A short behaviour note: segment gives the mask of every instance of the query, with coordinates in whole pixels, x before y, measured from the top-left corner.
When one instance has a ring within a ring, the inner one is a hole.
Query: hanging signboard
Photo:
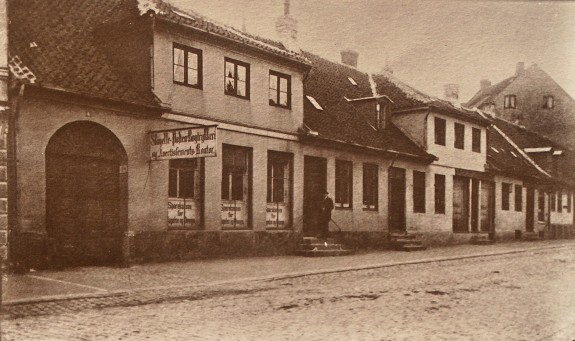
[[[169,130],[157,131],[150,132],[150,156],[152,161],[189,158],[209,157],[213,157],[217,156],[217,126],[208,126]]]

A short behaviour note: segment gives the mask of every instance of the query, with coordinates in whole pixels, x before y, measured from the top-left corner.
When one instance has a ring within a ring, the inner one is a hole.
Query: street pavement
[[[97,300],[114,299],[113,295],[72,300],[60,300],[9,306],[8,310],[18,306],[38,307],[51,303],[60,308],[48,314],[8,316],[2,325],[4,340],[139,340],[143,339],[158,340],[571,340],[575,339],[575,254],[575,244],[564,242],[517,243],[483,247],[460,247],[413,253],[384,252],[346,257],[302,260],[304,265],[313,262],[323,263],[312,276],[312,265],[297,268],[301,274],[287,274],[277,269],[272,273],[248,267],[265,264],[273,266],[273,259],[222,260],[210,262],[213,275],[216,263],[232,263],[240,267],[228,274],[226,282],[217,276],[209,277],[213,285],[161,288],[130,291],[132,297],[142,300],[142,305],[125,300],[123,304],[107,305]],[[88,303],[99,309],[72,309],[71,305],[81,306]],[[372,257],[391,266],[375,266]],[[168,267],[190,265],[190,263],[156,265]]]

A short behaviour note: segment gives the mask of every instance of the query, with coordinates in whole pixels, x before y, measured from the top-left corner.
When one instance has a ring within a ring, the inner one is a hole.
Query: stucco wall
[[[513,232],[516,230],[520,230],[525,231],[526,218],[526,214],[525,210],[526,206],[526,190],[523,186],[523,181],[507,177],[499,176],[495,176],[495,228],[497,232]],[[502,183],[511,183],[511,190],[509,202],[509,210],[502,210]],[[522,185],[522,207],[521,211],[515,211],[515,185]]]
[[[199,40],[197,35],[168,32],[161,28],[156,28],[156,33],[154,37],[154,92],[164,102],[170,104],[173,111],[204,117],[285,131],[294,132],[303,125],[303,72],[248,54],[238,52]],[[173,61],[172,48],[173,42],[202,50],[203,58],[203,90],[180,85],[173,82]],[[224,57],[229,57],[250,64],[250,99],[244,99],[224,94]],[[291,109],[281,108],[269,105],[269,70],[277,71],[291,76]]]
[[[486,132],[485,128],[465,121],[454,119],[448,116],[433,113],[428,116],[427,133],[427,151],[432,154],[438,157],[439,160],[433,163],[439,165],[484,172],[485,171],[486,157]],[[435,117],[438,117],[446,121],[446,142],[445,146],[435,144]],[[464,142],[464,150],[454,148],[454,142],[455,138],[454,127],[455,122],[465,125]],[[481,131],[481,153],[472,152],[472,128],[479,128]]]
[[[392,119],[393,123],[401,129],[405,133],[421,146],[425,148],[426,142],[426,118],[427,112],[415,112],[413,113],[392,114]]]

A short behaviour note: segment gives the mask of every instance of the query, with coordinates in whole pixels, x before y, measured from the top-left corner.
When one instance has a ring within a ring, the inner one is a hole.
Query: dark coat
[[[328,196],[326,198],[321,200],[320,205],[319,219],[324,222],[329,222],[331,219],[331,214],[334,207],[334,204],[333,199]]]

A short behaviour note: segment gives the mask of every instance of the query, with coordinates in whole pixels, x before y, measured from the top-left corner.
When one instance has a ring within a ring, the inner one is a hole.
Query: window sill
[[[361,210],[368,212],[378,212],[378,209],[376,208],[364,208]]]
[[[291,106],[290,105],[286,106],[281,105],[277,104],[273,104],[269,103],[269,106],[273,107],[278,108],[289,110],[291,110]]]
[[[229,96],[241,99],[248,100],[249,102],[250,98],[248,94],[248,96],[241,96],[236,94],[230,93],[225,92],[224,94],[228,96]]]
[[[337,206],[333,208],[336,210],[351,210],[354,208],[350,206],[351,207],[337,207]]]
[[[189,84],[183,82],[173,81],[174,84],[187,87],[196,89],[201,90],[203,90],[203,88],[202,84],[195,85]]]

